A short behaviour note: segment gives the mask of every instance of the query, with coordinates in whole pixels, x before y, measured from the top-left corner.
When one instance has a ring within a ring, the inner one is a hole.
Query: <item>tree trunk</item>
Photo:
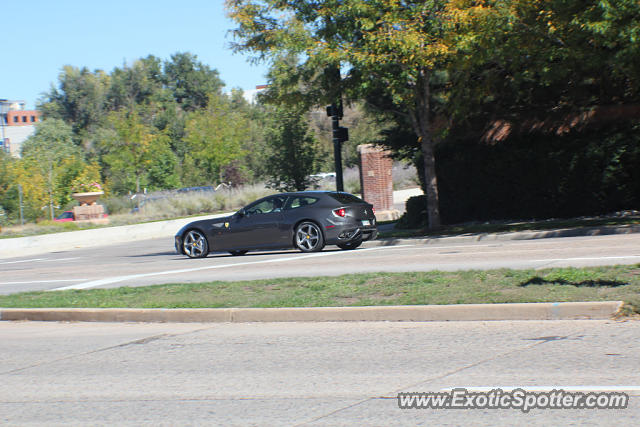
[[[421,140],[421,151],[423,156],[425,189],[427,198],[427,210],[430,230],[438,229],[441,225],[439,209],[439,200],[437,180],[435,168],[434,144],[431,135],[429,133],[420,136]]]
[[[425,189],[427,200],[428,227],[430,231],[440,228],[441,224],[439,209],[439,201],[437,180],[435,167],[434,142],[431,131],[430,112],[430,75],[428,69],[421,69],[419,73],[416,85],[415,95],[416,103],[416,111],[411,114],[411,118],[415,132],[421,145],[421,152],[423,156],[424,176]]]

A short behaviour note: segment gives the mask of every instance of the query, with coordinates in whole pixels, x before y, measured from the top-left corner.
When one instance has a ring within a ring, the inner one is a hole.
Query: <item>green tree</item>
[[[77,143],[86,142],[87,135],[103,121],[105,114],[105,98],[109,85],[109,75],[99,70],[92,72],[85,68],[78,68],[67,65],[63,69],[58,78],[58,87],[52,87],[39,104],[38,108],[43,111],[45,117],[62,119],[72,127]]]
[[[80,162],[81,158],[78,148],[74,145],[71,127],[61,120],[57,119],[47,119],[36,125],[36,132],[24,142],[21,153],[26,165],[38,170],[43,178],[48,200],[50,216],[53,221],[54,215],[54,205],[64,198],[64,189],[59,188],[58,181],[62,173],[69,164]]]
[[[186,111],[194,111],[207,106],[210,94],[220,94],[224,83],[220,80],[218,71],[210,69],[210,67],[197,60],[197,56],[189,53],[177,53],[172,55],[170,60],[165,62],[164,70],[166,85],[182,108]]]
[[[108,120],[111,128],[102,133],[101,141],[102,159],[106,166],[106,174],[113,189],[117,192],[135,191],[139,193],[142,188],[154,184],[150,177],[156,180],[157,186],[171,185],[176,182],[175,158],[169,148],[168,137],[164,134],[156,131],[151,127],[144,124],[136,110],[128,110],[122,109],[109,115]]]
[[[3,211],[5,214],[4,221],[8,221],[8,217],[11,213],[11,208],[15,205],[15,201],[12,198],[11,189],[14,184],[14,181],[11,172],[11,165],[12,161],[15,161],[10,155],[3,150],[0,150],[0,207],[3,207]]]
[[[114,111],[123,108],[132,108],[135,106],[147,105],[157,99],[163,89],[163,83],[164,77],[161,60],[153,55],[149,55],[148,57],[136,60],[131,66],[125,65],[121,68],[115,68],[110,75],[110,84],[106,96],[107,109]]]
[[[440,225],[438,190],[435,168],[434,146],[437,136],[433,127],[432,80],[437,70],[444,67],[455,53],[457,48],[454,37],[456,17],[448,8],[449,2],[414,0],[326,0],[313,2],[301,0],[284,1],[274,0],[226,0],[230,15],[240,26],[233,32],[239,41],[235,46],[236,50],[256,53],[258,59],[271,59],[297,55],[302,60],[293,76],[312,83],[310,93],[317,103],[335,101],[340,93],[367,100],[368,104],[382,111],[396,114],[409,123],[419,143],[422,159],[428,206],[429,226],[437,229]],[[346,77],[340,78],[340,67],[348,71]]]
[[[451,113],[459,123],[476,121],[480,123],[499,118],[518,123],[549,119],[560,121],[570,113],[579,113],[591,110],[594,106],[634,104],[640,100],[640,63],[636,59],[640,53],[640,2],[629,0],[606,1],[586,0],[550,1],[511,0],[507,2],[488,2],[484,9],[465,11],[463,22],[470,23],[458,27],[455,38],[460,50],[451,67]]]
[[[182,180],[185,185],[197,185],[208,184],[218,181],[223,181],[223,175],[224,167],[230,165],[236,160],[242,158],[246,154],[242,147],[248,133],[248,126],[247,119],[242,112],[234,111],[228,99],[221,95],[213,95],[209,97],[207,108],[190,114],[186,124],[186,134],[185,139],[188,149],[183,166],[183,175]]]
[[[271,187],[281,191],[302,191],[307,189],[312,183],[309,175],[313,173],[317,160],[317,146],[316,141],[308,125],[308,119],[301,108],[289,107],[275,107],[270,115],[265,138],[270,152],[266,159],[267,173],[270,177],[268,184]]]

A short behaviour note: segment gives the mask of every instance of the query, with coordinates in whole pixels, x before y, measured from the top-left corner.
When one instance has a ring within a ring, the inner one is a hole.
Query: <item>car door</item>
[[[285,240],[286,234],[283,230],[282,221],[283,218],[282,209],[286,201],[286,196],[281,196],[277,195],[260,200],[249,205],[235,215],[229,225],[227,236],[228,238],[229,249],[244,249],[278,247],[286,246]]]

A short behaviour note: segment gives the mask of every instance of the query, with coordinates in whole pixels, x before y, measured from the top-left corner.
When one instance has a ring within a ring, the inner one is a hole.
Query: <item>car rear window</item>
[[[285,209],[293,209],[297,208],[311,205],[317,202],[318,198],[313,197],[301,196],[295,196],[291,197]]]
[[[340,203],[343,204],[359,203],[363,203],[365,202],[361,199],[351,194],[347,193],[342,193],[344,192],[339,193],[335,192],[337,193],[329,193],[329,195]]]

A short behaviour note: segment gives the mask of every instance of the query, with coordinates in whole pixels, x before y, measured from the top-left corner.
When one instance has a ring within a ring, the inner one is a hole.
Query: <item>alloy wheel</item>
[[[299,225],[296,230],[296,246],[304,252],[315,252],[320,250],[324,247],[324,242],[322,233],[318,226],[313,223],[306,222]]]
[[[200,258],[205,257],[208,253],[208,244],[206,239],[204,235],[200,232],[196,230],[190,230],[186,235],[183,242],[183,248],[186,255],[192,258]]]

